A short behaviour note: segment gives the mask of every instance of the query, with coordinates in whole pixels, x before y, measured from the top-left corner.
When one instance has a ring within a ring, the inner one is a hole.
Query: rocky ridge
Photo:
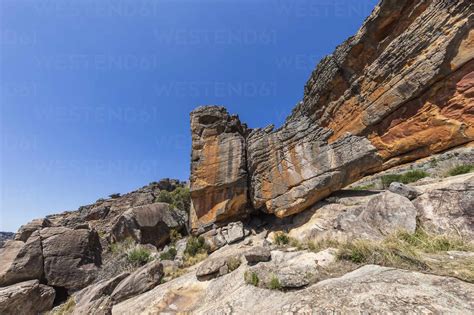
[[[230,116],[224,108],[215,106],[201,107],[191,113],[191,125],[193,140],[191,186],[193,209],[191,214],[193,230],[209,227],[213,224],[243,215],[254,209],[284,217],[303,211],[318,201],[369,174],[474,141],[474,104],[472,100],[474,60],[473,2],[465,0],[452,2],[435,0],[421,2],[384,0],[380,2],[357,33],[320,62],[306,83],[303,99],[295,108],[282,127],[276,130],[271,126],[262,129],[232,128],[232,126],[244,126],[236,116]],[[214,199],[209,197],[224,193],[225,197]],[[232,142],[224,139],[239,139]],[[238,175],[239,180],[230,179]]]

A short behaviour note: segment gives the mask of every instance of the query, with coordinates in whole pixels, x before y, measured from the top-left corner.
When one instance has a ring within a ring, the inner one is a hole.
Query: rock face
[[[43,254],[44,260],[44,275],[49,285],[65,288],[72,291],[82,289],[94,280],[101,264],[101,254],[102,250],[97,232],[83,229],[74,230],[62,227],[51,227],[40,230],[40,235],[42,239]]]
[[[153,288],[159,284],[163,276],[163,266],[157,259],[145,265],[134,272],[118,284],[111,294],[110,296],[115,303],[117,303],[133,296],[147,291]]]
[[[433,185],[423,188],[426,192],[413,201],[418,212],[418,215],[425,228],[434,233],[445,233],[457,235],[460,233],[472,239],[474,238],[474,175],[468,174],[459,176],[452,181],[454,182],[447,181],[443,184]]]
[[[191,196],[192,200],[191,213],[191,230],[207,227],[218,221],[224,221],[239,217],[245,213],[248,201],[247,171],[245,138],[248,130],[245,125],[241,124],[237,116],[230,116],[224,108],[215,106],[197,108],[191,114],[192,145],[191,168]]]
[[[53,288],[40,284],[38,280],[31,280],[6,287],[0,288],[0,314],[39,314],[49,310],[52,308],[55,296],[55,292]]]
[[[133,238],[136,242],[144,244],[151,244],[157,247],[161,247],[169,240],[170,230],[175,228],[178,232],[183,229],[187,221],[187,217],[186,213],[172,208],[168,203],[154,203],[153,204],[136,207],[129,210],[122,214],[114,225],[111,230],[111,240],[115,242],[122,241],[129,237]]]
[[[12,240],[8,241],[3,248],[0,248],[0,287],[5,286],[27,280],[41,279],[43,272],[43,258],[41,240],[38,232],[34,232],[25,243],[21,241]]]
[[[474,57],[473,2],[468,0],[453,1],[431,0],[421,2],[402,1],[381,1],[357,33],[338,47],[333,54],[324,58],[313,72],[305,87],[303,100],[298,104],[283,126],[275,131],[272,126],[263,129],[247,130],[235,116],[231,116],[221,107],[201,107],[191,114],[193,145],[191,177],[193,213],[191,220],[194,229],[224,220],[244,210],[248,191],[248,201],[254,208],[283,217],[300,212],[332,193],[370,173],[474,141],[474,103],[472,99],[474,84]]]

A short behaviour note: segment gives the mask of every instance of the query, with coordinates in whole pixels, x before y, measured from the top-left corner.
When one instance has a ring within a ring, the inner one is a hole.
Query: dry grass
[[[64,315],[73,314],[75,307],[76,304],[74,299],[73,297],[69,297],[68,300],[56,308],[52,310],[47,314],[50,315]]]

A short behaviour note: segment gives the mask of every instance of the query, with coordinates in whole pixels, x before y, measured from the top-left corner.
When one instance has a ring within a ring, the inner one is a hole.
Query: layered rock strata
[[[236,116],[231,116],[221,107],[200,107],[190,115],[193,138],[191,181],[193,206],[191,220],[194,229],[222,221],[244,211],[247,202],[257,209],[283,217],[300,212],[332,193],[368,174],[474,141],[474,4],[468,0],[453,1],[431,0],[420,2],[404,0],[398,1],[383,0],[379,3],[357,33],[320,62],[306,83],[303,100],[297,105],[283,126],[275,131],[272,126],[263,129],[247,130]]]

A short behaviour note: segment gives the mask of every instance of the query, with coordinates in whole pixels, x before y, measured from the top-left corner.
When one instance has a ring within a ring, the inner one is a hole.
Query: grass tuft
[[[426,172],[421,170],[411,170],[413,171],[409,171],[402,174],[393,174],[385,175],[381,177],[383,187],[386,188],[393,182],[399,182],[405,184],[415,182],[430,175]]]
[[[258,285],[260,281],[258,275],[254,272],[246,271],[244,274],[244,279],[247,284],[250,284],[254,286],[258,286]]]
[[[152,259],[150,251],[144,248],[140,247],[137,247],[128,252],[127,257],[128,262],[133,265],[138,266],[142,266],[151,261]]]
[[[452,168],[448,171],[448,176],[453,176],[470,173],[470,172],[474,172],[474,165],[459,165]]]
[[[274,290],[281,290],[282,287],[279,280],[276,276],[273,276],[268,286],[269,289]]]
[[[276,245],[285,245],[289,244],[290,240],[290,239],[286,233],[282,232],[279,232],[275,234],[274,239]]]

